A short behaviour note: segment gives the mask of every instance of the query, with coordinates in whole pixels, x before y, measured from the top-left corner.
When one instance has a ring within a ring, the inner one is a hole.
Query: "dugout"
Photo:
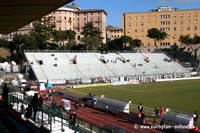
[[[194,125],[193,114],[186,113],[179,111],[168,109],[166,109],[166,111],[162,118],[162,121],[164,125],[171,126],[171,129],[175,130],[175,132],[184,133],[189,133],[191,129],[192,129]]]
[[[116,99],[117,98],[108,97],[103,95],[99,98],[97,98],[96,103],[96,105],[94,105],[98,108],[104,109],[107,108],[109,112],[117,114],[120,113],[129,113],[130,111],[130,107],[131,101]]]

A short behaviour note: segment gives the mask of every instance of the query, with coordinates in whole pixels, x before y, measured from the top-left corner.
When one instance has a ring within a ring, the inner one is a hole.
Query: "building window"
[[[190,24],[190,21],[186,21],[186,24]]]
[[[131,26],[131,23],[129,21],[128,26]]]
[[[183,31],[183,27],[180,27],[180,31]]]
[[[136,21],[135,23],[133,23],[134,26],[138,26],[137,25]]]
[[[194,14],[194,17],[197,17],[198,16],[196,11]]]
[[[172,21],[174,22],[172,23],[176,25],[178,23],[176,21]]]
[[[190,17],[190,13],[189,14],[188,12],[187,17]]]
[[[144,18],[144,16],[141,16],[142,21]]]
[[[174,40],[176,38],[176,34],[174,34],[173,37]]]
[[[144,24],[145,23],[141,22],[141,26],[144,26]]]
[[[131,30],[129,28],[128,33],[131,33]]]
[[[197,22],[197,20],[194,20],[195,25]]]
[[[128,16],[128,20],[131,20],[133,18],[129,17]]]
[[[182,15],[181,13],[180,18],[183,18],[183,14]]]
[[[173,15],[173,18],[176,18],[176,15]]]
[[[183,21],[181,21],[180,24],[183,24]]]
[[[134,32],[137,32],[137,29],[135,29]]]
[[[178,30],[176,29],[178,28],[174,27],[174,31]]]
[[[187,27],[187,30],[190,31],[190,27]]]
[[[194,30],[197,30],[197,26],[196,27],[195,25]]]
[[[144,29],[142,27],[141,32],[144,32]]]
[[[80,40],[80,35],[79,36],[78,34],[77,39]]]

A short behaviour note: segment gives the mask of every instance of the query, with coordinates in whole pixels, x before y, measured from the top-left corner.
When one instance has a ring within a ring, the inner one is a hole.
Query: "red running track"
[[[84,120],[86,120],[94,124],[102,127],[104,126],[108,127],[109,126],[114,126],[119,127],[125,130],[126,133],[160,133],[162,132],[157,130],[151,129],[147,129],[135,128],[138,127],[136,124],[128,122],[128,121],[122,119],[109,114],[107,114],[103,112],[90,108],[86,107],[83,107],[79,106],[78,109],[77,114],[78,118],[80,118]],[[58,104],[63,105],[62,97],[60,96],[54,96],[54,99]],[[75,103],[71,101],[72,109],[73,111],[74,109],[74,105]],[[46,101],[47,104],[51,103],[51,101]]]

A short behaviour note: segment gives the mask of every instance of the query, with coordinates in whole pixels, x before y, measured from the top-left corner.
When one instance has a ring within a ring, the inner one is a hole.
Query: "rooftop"
[[[128,12],[123,14],[125,15],[126,14],[130,14],[143,13],[149,13],[162,12],[169,12],[182,11],[187,11],[200,10],[200,8],[192,9],[184,9],[182,10],[177,8],[173,8],[166,6],[161,6],[161,7],[154,9],[152,9],[148,12]]]
[[[77,12],[82,13],[95,12],[103,12],[107,15],[108,15],[106,11],[102,9],[86,9],[82,10],[78,10]]]

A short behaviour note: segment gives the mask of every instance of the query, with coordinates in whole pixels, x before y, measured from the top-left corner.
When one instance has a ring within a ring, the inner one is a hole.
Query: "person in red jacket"
[[[165,110],[165,108],[161,106],[160,109],[160,116],[161,118],[164,114]]]

